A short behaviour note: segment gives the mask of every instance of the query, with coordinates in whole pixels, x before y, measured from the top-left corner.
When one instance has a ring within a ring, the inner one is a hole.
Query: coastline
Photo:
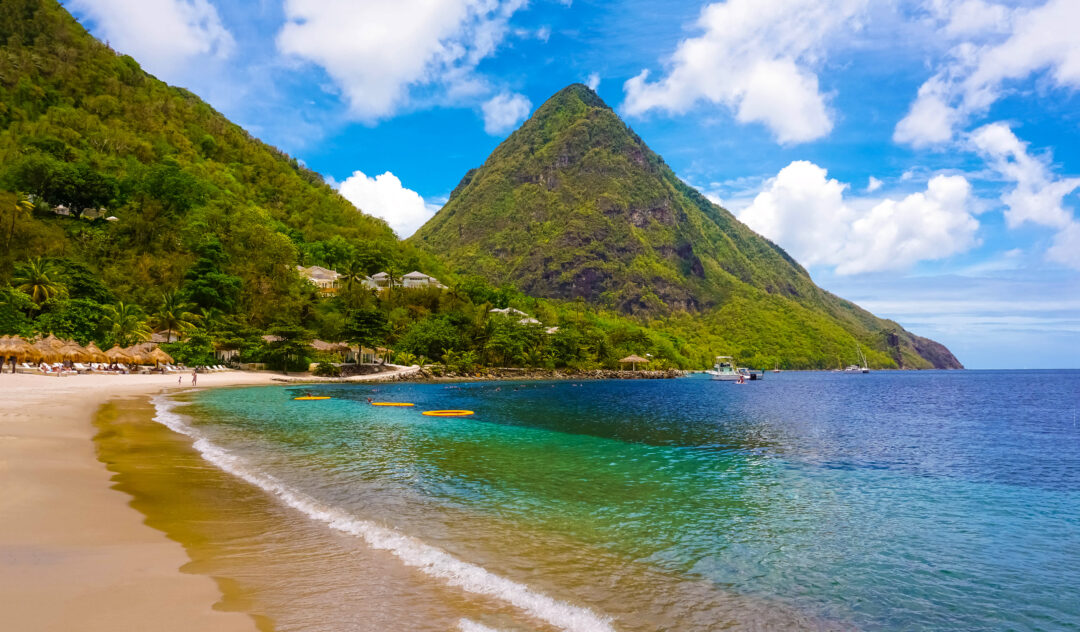
[[[244,614],[215,611],[222,594],[211,578],[181,571],[190,561],[183,547],[144,523],[144,516],[130,505],[132,497],[114,488],[113,476],[95,454],[93,417],[110,400],[190,390],[190,378],[185,375],[181,386],[174,375],[86,375],[63,377],[0,374],[0,396],[6,405],[0,409],[0,516],[0,611],[4,612],[5,625],[20,631],[82,630],[88,632],[126,630],[192,630],[222,632],[256,630],[255,622]],[[275,384],[273,373],[229,372],[199,376],[198,388]]]

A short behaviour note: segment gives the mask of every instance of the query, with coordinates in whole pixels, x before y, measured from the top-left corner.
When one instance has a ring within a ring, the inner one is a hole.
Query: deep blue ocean
[[[724,626],[850,628],[878,630],[1080,630],[1080,371],[924,371],[859,374],[784,372],[743,386],[699,376],[670,380],[263,387],[203,391],[181,410],[196,435],[223,453],[255,483],[278,495],[310,521],[315,518],[428,574],[431,581],[499,602],[486,630],[540,623],[555,629],[715,629]],[[526,596],[470,584],[415,551],[399,552],[387,534],[399,534],[470,569],[478,568],[552,601],[531,603]],[[420,410],[473,409],[468,418],[425,418]],[[549,618],[552,604],[580,609],[579,618]],[[375,408],[365,398],[416,403],[414,408]],[[306,392],[334,399],[303,402],[291,398]]]

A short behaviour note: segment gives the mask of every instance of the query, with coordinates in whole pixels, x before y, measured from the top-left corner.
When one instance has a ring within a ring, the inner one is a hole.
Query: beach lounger
[[[79,373],[86,373],[91,371],[92,369],[89,367],[80,363],[73,363],[74,369]]]

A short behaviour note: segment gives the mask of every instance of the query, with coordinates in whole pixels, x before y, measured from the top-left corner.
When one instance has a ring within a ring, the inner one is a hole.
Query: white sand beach
[[[255,630],[255,623],[246,615],[213,611],[212,606],[221,596],[212,578],[179,571],[189,561],[183,547],[143,523],[143,515],[129,506],[129,496],[111,488],[110,473],[95,456],[93,416],[101,405],[113,398],[148,395],[190,388],[190,373],[177,385],[177,375],[80,375],[65,377],[2,374],[0,378],[0,534],[0,608],[3,630],[34,631],[216,631]],[[225,372],[198,375],[198,388],[272,383],[274,373]]]

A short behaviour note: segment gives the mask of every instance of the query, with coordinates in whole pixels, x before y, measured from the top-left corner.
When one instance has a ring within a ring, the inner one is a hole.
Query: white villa
[[[519,323],[525,325],[542,325],[541,321],[518,309],[508,307],[506,308],[494,308],[489,310],[489,313],[502,315],[509,317],[516,317],[520,316]]]
[[[338,288],[338,281],[341,275],[335,271],[324,268],[320,266],[311,266],[309,267],[297,266],[298,272],[319,288],[320,295],[330,295],[336,293]]]
[[[398,287],[409,288],[427,288],[431,287],[441,289],[446,289],[446,286],[433,277],[422,273],[418,271],[413,271],[395,280],[394,285]],[[391,278],[389,274],[385,272],[379,272],[371,277],[372,281],[378,289],[384,289],[389,287]]]

